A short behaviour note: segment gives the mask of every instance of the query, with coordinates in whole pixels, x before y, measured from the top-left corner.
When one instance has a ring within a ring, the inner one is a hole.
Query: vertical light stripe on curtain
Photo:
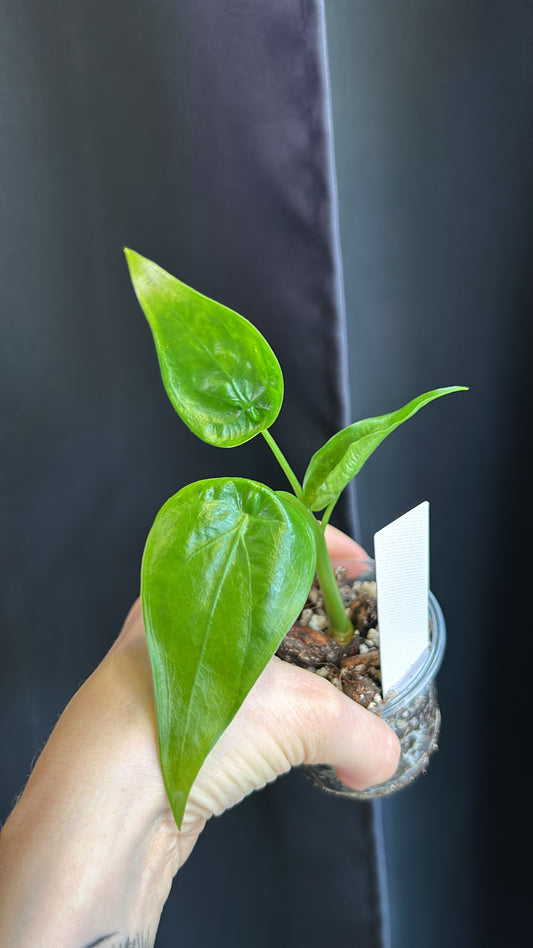
[[[315,0],[197,0],[146,2],[87,0],[5,0],[0,10],[0,86],[2,90],[2,146],[0,188],[5,223],[0,238],[3,297],[1,375],[7,418],[4,433],[2,660],[0,667],[1,818],[5,817],[59,711],[111,643],[136,592],[143,542],[156,511],[168,496],[191,478],[235,472],[285,487],[262,443],[253,442],[228,455],[198,443],[175,418],[161,389],[151,343],[131,291],[121,251],[125,244],[152,258],[185,281],[246,315],[265,333],[280,358],[286,381],[285,406],[275,434],[299,475],[312,452],[346,421],[347,397],[342,278],[338,247],[322,2]],[[159,947],[209,945],[260,948],[356,944],[360,948],[382,948],[384,941],[373,807],[325,797],[299,773],[292,773],[211,824],[176,883],[164,913],[157,943]],[[336,524],[350,531],[358,529],[350,496],[338,507]]]

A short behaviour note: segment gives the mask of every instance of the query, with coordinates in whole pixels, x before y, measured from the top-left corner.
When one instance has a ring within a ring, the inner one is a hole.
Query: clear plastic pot
[[[446,640],[445,622],[442,611],[434,595],[430,591],[428,603],[430,640],[428,652],[421,664],[403,686],[401,692],[391,694],[372,711],[387,721],[399,737],[401,745],[401,758],[396,773],[388,781],[361,791],[346,786],[338,777],[333,767],[326,765],[305,765],[304,770],[318,786],[336,794],[362,800],[385,796],[405,787],[426,770],[431,754],[436,750],[440,726],[440,712],[437,698],[436,675],[442,661]]]

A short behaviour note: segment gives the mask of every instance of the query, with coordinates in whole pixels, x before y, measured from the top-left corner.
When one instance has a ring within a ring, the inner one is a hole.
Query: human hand
[[[382,782],[394,774],[399,758],[399,740],[384,721],[351,700],[324,679],[273,657],[237,714],[206,760],[193,786],[185,812],[184,827],[199,816],[206,818],[230,808],[252,791],[260,788],[294,766],[304,763],[330,763],[347,785],[360,789]],[[368,555],[360,546],[340,531],[328,525],[325,531],[332,563],[346,565],[353,575],[357,575],[360,564],[368,560]]]
[[[139,600],[130,611],[120,635],[106,657],[69,703],[39,758],[25,791],[0,836],[0,945],[82,948],[108,936],[101,944],[110,945],[142,932],[145,946],[151,944],[175,873],[184,863],[209,817],[220,814],[295,765],[321,762],[333,765],[344,782],[359,789],[386,780],[395,771],[399,757],[399,740],[386,724],[316,675],[273,658],[202,766],[189,797],[181,830],[175,825],[163,784],[157,748],[157,733],[152,678]],[[334,528],[327,528],[328,544],[333,558],[365,557],[363,550]]]

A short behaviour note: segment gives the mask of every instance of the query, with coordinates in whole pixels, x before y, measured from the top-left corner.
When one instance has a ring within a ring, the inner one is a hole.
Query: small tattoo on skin
[[[100,945],[107,941],[111,938],[115,937],[119,933],[113,933],[106,935],[102,936],[84,947],[85,948],[96,948],[96,946]]]
[[[146,935],[141,935],[133,938],[127,937],[126,940],[114,941],[105,948],[151,948],[151,944],[150,937]],[[83,947],[86,948],[95,948],[108,942],[112,939],[116,939],[118,935],[116,932],[102,936]]]

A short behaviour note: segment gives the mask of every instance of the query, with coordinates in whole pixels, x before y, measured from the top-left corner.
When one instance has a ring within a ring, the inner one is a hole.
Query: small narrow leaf
[[[215,478],[190,484],[168,500],[157,516],[147,540],[142,567],[142,593],[143,611],[154,678],[162,771],[176,822],[181,825],[187,797],[204,759],[231,720],[303,606],[314,576],[316,557],[313,535],[305,513],[279,498],[267,487],[246,479]]]
[[[304,502],[314,511],[322,510],[337,498],[347,485],[358,472],[379,444],[397,427],[412,416],[421,408],[434,399],[453,392],[465,390],[465,387],[455,386],[435,390],[419,396],[395,412],[357,422],[337,433],[320,449],[315,453],[310,462],[303,483]]]
[[[232,310],[204,296],[180,281],[152,262],[127,248],[125,252],[135,292],[152,330],[164,385],[173,406],[187,426],[202,440],[219,447],[230,447],[242,444],[273,424],[280,410],[283,398],[283,378],[278,361],[262,334],[247,320]]]

